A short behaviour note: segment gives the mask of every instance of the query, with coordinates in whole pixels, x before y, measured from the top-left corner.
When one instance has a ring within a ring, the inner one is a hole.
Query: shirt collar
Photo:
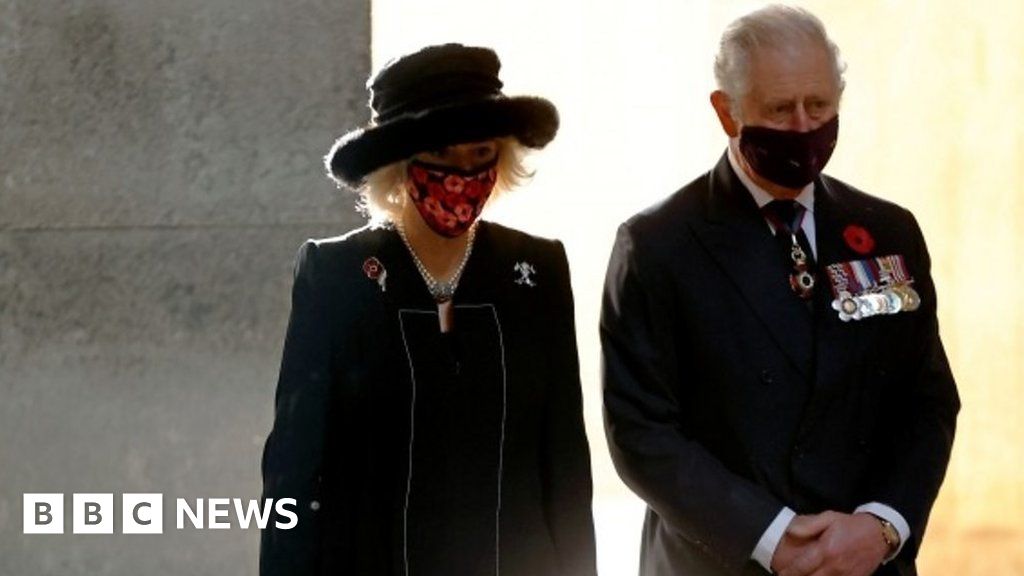
[[[752,196],[756,203],[759,209],[775,199],[771,194],[756,184],[742,168],[734,154],[734,145],[727,146],[727,155],[730,165],[744,186]],[[805,186],[795,200],[809,212],[813,214],[814,210],[814,181]]]

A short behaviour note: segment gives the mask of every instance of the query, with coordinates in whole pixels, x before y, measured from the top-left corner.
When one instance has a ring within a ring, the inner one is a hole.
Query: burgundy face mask
[[[497,180],[496,159],[483,166],[467,171],[453,167],[432,164],[414,160],[409,163],[407,191],[412,201],[427,225],[437,234],[450,238],[457,237],[466,232],[479,216]]]
[[[838,114],[829,121],[814,130],[807,132],[787,131],[758,126],[744,126],[741,131],[739,144],[740,150],[749,165],[757,174],[778,185],[793,189],[799,189],[811,182],[820,174],[830,158],[837,142],[838,126]]]

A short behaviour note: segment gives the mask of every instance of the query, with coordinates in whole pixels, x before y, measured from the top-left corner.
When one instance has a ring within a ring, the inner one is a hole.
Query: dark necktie
[[[809,242],[802,228],[802,222],[806,212],[804,208],[794,200],[773,200],[761,209],[774,228],[776,244],[790,273],[789,277],[791,289],[802,299],[809,300],[813,296],[814,282],[814,258]]]

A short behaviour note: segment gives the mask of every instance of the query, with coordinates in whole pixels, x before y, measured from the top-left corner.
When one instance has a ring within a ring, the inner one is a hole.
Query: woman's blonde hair
[[[407,197],[405,187],[407,178],[408,159],[387,165],[371,173],[357,190],[359,197],[356,209],[369,219],[371,226],[381,226],[395,221],[404,207]],[[526,168],[524,160],[529,150],[513,137],[495,138],[498,146],[497,179],[491,198],[510,190],[532,177],[533,173]]]

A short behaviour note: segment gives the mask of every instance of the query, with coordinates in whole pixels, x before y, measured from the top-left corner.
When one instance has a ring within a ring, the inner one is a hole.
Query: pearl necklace
[[[411,255],[413,260],[431,295],[437,303],[442,303],[451,300],[457,288],[462,274],[470,256],[474,244],[477,227],[476,222],[469,228],[466,249],[460,262],[449,280],[443,281],[436,279],[427,269],[408,240],[403,224],[396,222],[396,228],[403,242]]]

